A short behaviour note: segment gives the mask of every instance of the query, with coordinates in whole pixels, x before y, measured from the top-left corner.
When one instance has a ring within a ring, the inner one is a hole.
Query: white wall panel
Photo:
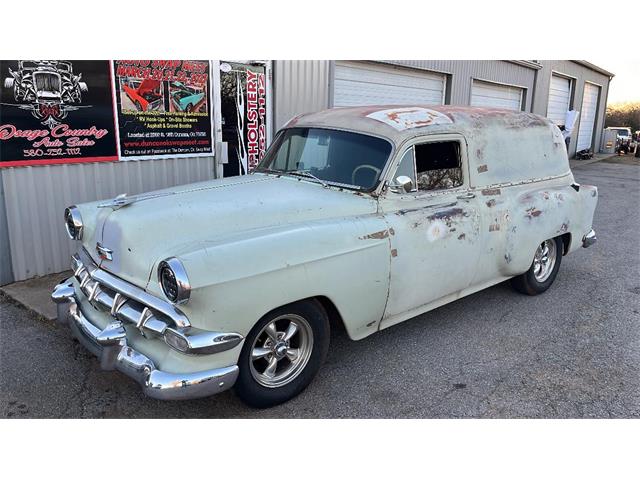
[[[498,108],[512,110],[522,110],[523,89],[518,87],[504,85],[475,80],[473,82],[470,102],[472,106]]]
[[[547,117],[557,125],[564,125],[566,120],[566,115],[570,107],[571,80],[557,75],[552,75],[551,78],[549,90],[547,112]]]

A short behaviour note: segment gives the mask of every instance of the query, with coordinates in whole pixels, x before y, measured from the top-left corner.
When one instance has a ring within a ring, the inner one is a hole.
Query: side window
[[[443,142],[437,142],[414,145],[418,191],[424,191],[444,189],[457,187],[463,185],[463,177],[460,154],[460,145],[458,141],[447,141]]]

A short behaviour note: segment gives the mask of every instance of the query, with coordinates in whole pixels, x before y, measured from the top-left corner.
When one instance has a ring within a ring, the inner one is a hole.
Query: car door
[[[478,199],[470,188],[466,144],[463,136],[456,134],[423,136],[410,142],[399,150],[396,170],[392,177],[390,187],[380,199],[380,207],[390,228],[391,252],[391,269],[390,288],[385,317],[392,324],[412,316],[411,312],[460,292],[473,284],[483,241]],[[397,186],[396,179],[402,176],[410,177],[413,188],[408,192]]]

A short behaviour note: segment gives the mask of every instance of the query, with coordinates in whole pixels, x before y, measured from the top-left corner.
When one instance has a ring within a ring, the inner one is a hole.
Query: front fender
[[[184,265],[192,287],[191,300],[180,308],[195,326],[211,330],[234,331],[246,336],[260,318],[273,309],[304,298],[323,296],[332,301],[341,315],[349,336],[356,340],[375,332],[384,312],[389,286],[390,254],[389,232],[383,219],[375,214],[361,217],[325,220],[255,230],[202,245],[197,249],[178,256]],[[150,282],[149,289],[161,294],[157,282]]]

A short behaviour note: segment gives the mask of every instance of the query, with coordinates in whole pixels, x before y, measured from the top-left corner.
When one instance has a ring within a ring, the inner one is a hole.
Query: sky
[[[640,58],[633,60],[611,59],[593,59],[588,61],[615,74],[611,82],[609,95],[608,104],[633,101],[640,102]]]

